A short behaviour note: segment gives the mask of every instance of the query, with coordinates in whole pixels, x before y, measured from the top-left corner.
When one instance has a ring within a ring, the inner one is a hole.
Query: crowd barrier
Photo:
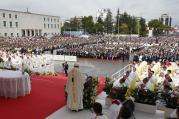
[[[112,80],[115,81],[119,79],[123,76],[125,75],[126,71],[128,71],[132,66],[132,64],[129,64],[127,65],[123,68],[118,71],[111,76]]]
[[[30,67],[30,70],[34,71],[32,72],[45,73],[49,73],[47,72],[55,73],[54,65],[52,64],[47,65],[38,67]]]
[[[45,54],[45,58],[49,59],[47,60],[56,61],[64,61],[77,62],[77,57],[75,56],[59,55],[57,55]]]

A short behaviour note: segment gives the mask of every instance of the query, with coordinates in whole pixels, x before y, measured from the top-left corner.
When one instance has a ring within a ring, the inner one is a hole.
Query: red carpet
[[[0,115],[1,119],[43,119],[51,114],[57,110],[65,105],[64,90],[64,83],[65,85],[67,78],[62,74],[57,75],[59,76],[32,76],[32,87],[31,94],[24,97],[19,97],[16,99],[6,99],[1,97],[0,100]],[[99,80],[100,84],[97,92],[98,94],[103,90],[104,86],[104,78],[102,77],[101,76]]]

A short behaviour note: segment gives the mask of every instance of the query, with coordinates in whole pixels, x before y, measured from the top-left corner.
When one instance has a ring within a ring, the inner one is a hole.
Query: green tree
[[[137,34],[138,33],[138,29],[140,29],[140,25],[139,25],[137,20],[136,17],[130,17],[130,22],[132,22],[128,25],[130,26],[129,30],[130,34]]]
[[[103,25],[104,25],[104,21],[102,20],[100,16],[99,16],[97,20],[97,23],[99,23]]]
[[[127,30],[124,30],[122,29],[126,27],[122,26],[122,24],[123,24],[127,25],[127,29],[128,29],[127,20],[128,15],[125,11],[124,13],[120,15],[119,24],[119,29],[120,33],[127,34],[129,33],[125,33],[123,32]],[[126,31],[128,32],[128,30]]]
[[[88,17],[85,16],[82,20],[82,27],[86,32],[91,33],[95,33],[96,32],[95,29],[94,25],[93,18],[92,16],[88,16]]]
[[[75,17],[71,19],[70,24],[71,30],[73,31],[77,31],[79,27],[79,23],[80,24],[77,19],[76,16]]]
[[[62,28],[62,32],[65,31],[78,31],[81,27],[81,21],[76,18],[78,17],[73,17],[75,18],[71,18],[70,21],[64,23],[63,27]]]
[[[137,32],[137,28],[138,30],[137,25],[137,21],[136,17],[134,17],[130,15],[128,15],[125,11],[124,13],[120,15],[119,20],[119,24],[118,22],[119,26],[119,32],[123,34],[136,34]]]
[[[98,17],[97,23],[95,24],[94,28],[96,31],[96,33],[103,33],[104,31],[104,23],[102,19],[100,18],[102,17]]]
[[[146,36],[147,33],[146,22],[144,18],[141,18],[140,21],[140,36],[142,36],[142,37]]]
[[[120,33],[124,34],[129,33],[129,29],[127,24],[126,23],[122,23],[121,27],[120,25],[120,31],[121,29]]]
[[[153,28],[153,35],[156,36],[162,34],[164,29],[164,24],[163,26],[162,22],[157,19],[156,19],[149,21],[148,25],[150,27],[148,28]]]
[[[71,26],[70,27],[70,22],[65,22],[61,29],[63,34],[64,31],[69,31]]]
[[[169,34],[169,31],[172,30],[173,30],[170,26],[166,25],[163,26],[163,27],[166,34]]]
[[[107,14],[105,21],[104,22],[105,30],[107,34],[110,33],[112,33],[113,29],[112,18],[112,13],[109,8]]]
[[[120,19],[120,12],[118,8],[117,13],[116,20],[115,29],[115,33],[118,34],[119,32]]]

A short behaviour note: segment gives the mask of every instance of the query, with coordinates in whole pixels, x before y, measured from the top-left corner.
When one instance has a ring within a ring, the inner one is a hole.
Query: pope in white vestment
[[[85,80],[85,75],[80,72],[79,69],[79,65],[75,64],[73,69],[69,72],[68,77],[67,84],[66,84],[67,100],[67,107],[72,110],[79,111],[77,110],[82,110],[83,108],[83,92]]]

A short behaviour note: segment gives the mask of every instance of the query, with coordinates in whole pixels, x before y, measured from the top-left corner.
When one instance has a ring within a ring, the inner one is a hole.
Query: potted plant
[[[153,115],[156,111],[156,102],[155,104],[157,97],[157,93],[158,95],[157,91],[152,91],[143,89],[135,88],[137,89],[133,90],[132,94],[132,98],[133,96],[135,100],[135,106],[136,110],[149,113],[153,113]]]
[[[84,88],[85,87],[83,91],[84,91],[83,98],[83,105],[85,109],[90,109],[92,105],[95,101],[96,95],[96,89],[99,83],[98,84],[98,79],[91,76],[88,76],[87,79],[86,83],[84,84]]]
[[[115,98],[116,99],[117,99],[123,102],[125,100],[125,96],[128,89],[126,86],[122,86],[124,87],[115,87],[113,88],[111,94],[112,92]]]
[[[165,91],[161,92],[160,93],[159,98],[163,100],[165,103],[165,109],[164,107],[165,114],[165,118],[171,117],[170,116],[170,114],[176,109],[177,103],[177,97],[168,92],[163,92]]]
[[[113,83],[109,77],[106,77],[105,80],[105,89],[104,87],[103,91],[106,92],[107,96],[108,95],[112,92]]]
[[[111,78],[107,77],[105,79],[105,86],[103,90],[107,95],[105,100],[105,104],[108,108],[111,104],[112,102],[110,95],[110,93],[111,93],[113,89],[112,90],[113,86],[113,81],[112,83]]]
[[[30,70],[31,69],[26,68],[25,68],[23,72],[25,72],[29,74],[30,75],[34,73]]]

